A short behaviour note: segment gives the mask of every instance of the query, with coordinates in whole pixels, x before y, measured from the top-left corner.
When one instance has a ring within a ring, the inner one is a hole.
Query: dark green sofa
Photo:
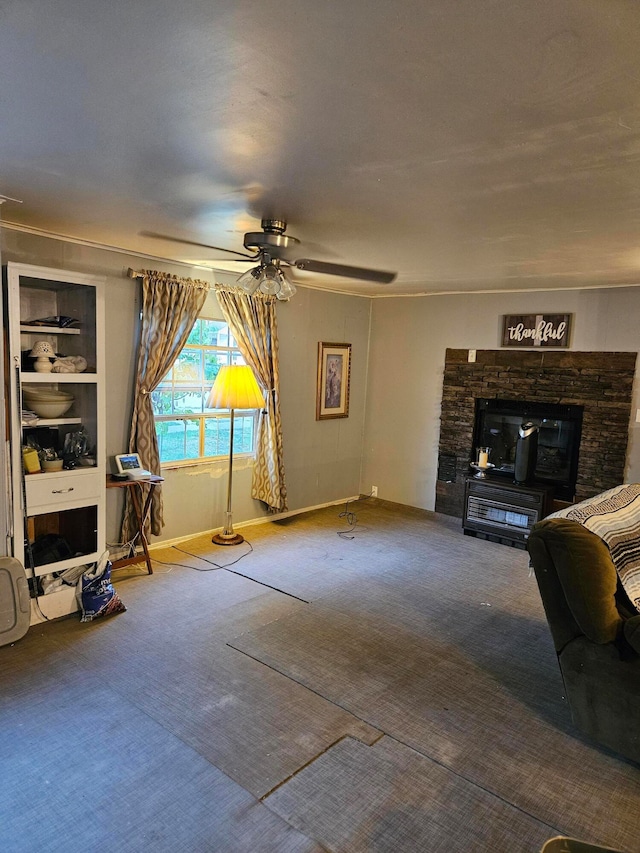
[[[640,617],[620,585],[606,545],[601,539],[578,522],[562,518],[549,518],[533,526],[527,545],[555,646],[573,721],[577,728],[595,741],[640,764]]]

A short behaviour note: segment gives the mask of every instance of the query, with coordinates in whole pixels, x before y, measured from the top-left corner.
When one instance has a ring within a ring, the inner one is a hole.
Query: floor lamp
[[[238,545],[244,541],[244,536],[233,531],[232,516],[232,478],[234,423],[234,409],[264,409],[264,396],[258,385],[251,367],[244,365],[221,366],[207,399],[206,406],[210,409],[230,409],[230,419],[229,468],[228,477],[226,521],[223,532],[212,536],[212,542],[221,545]]]

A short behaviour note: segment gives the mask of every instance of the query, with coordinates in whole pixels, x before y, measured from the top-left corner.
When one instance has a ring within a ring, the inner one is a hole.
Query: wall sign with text
[[[502,347],[544,347],[565,348],[569,347],[569,340],[572,314],[529,314],[525,315],[503,315]]]

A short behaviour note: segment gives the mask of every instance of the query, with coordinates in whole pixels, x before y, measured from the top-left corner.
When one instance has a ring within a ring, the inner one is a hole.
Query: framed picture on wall
[[[351,344],[345,343],[318,342],[317,394],[316,420],[348,417],[349,406],[350,376]]]

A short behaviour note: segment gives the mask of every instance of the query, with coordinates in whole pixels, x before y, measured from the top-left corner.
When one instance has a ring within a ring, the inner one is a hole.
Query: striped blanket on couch
[[[640,613],[640,484],[631,484],[616,487],[577,504],[552,514],[546,518],[561,517],[577,521],[601,538],[608,548],[622,585],[631,601]]]

